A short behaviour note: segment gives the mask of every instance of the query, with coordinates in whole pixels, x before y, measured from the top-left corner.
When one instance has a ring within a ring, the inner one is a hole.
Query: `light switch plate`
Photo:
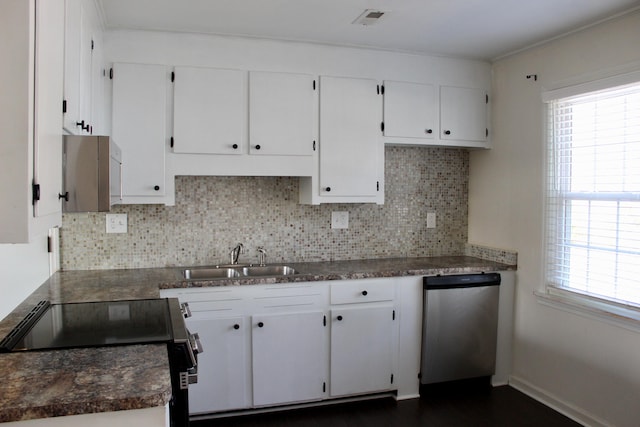
[[[436,228],[436,213],[432,212],[428,212],[430,213],[427,213],[426,225],[428,229],[431,228]]]
[[[106,214],[106,233],[127,233],[127,214]]]
[[[349,211],[334,211],[331,215],[331,229],[347,229],[349,224]]]

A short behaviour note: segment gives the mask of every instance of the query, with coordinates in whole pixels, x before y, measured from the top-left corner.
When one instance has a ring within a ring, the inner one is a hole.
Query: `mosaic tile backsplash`
[[[466,150],[423,147],[385,147],[385,204],[328,204],[316,206],[298,204],[298,178],[284,177],[201,177],[185,176],[176,178],[176,205],[121,205],[112,208],[112,213],[126,213],[128,217],[128,234],[105,234],[106,213],[64,214],[61,231],[61,268],[65,270],[159,267],[220,264],[228,262],[230,249],[241,241],[247,252],[240,256],[240,262],[258,262],[257,246],[267,250],[267,262],[299,262],[446,255],[463,255],[467,252],[468,176],[469,154]],[[349,211],[349,229],[330,229],[331,211]],[[436,212],[436,229],[426,229],[426,212]]]

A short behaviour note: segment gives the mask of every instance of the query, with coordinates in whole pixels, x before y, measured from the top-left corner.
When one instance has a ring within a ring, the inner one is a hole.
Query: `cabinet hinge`
[[[314,78],[313,83],[313,89],[315,92],[316,88],[316,81]]]
[[[94,48],[94,41],[92,38],[91,43],[91,49],[93,52]]]
[[[174,146],[174,139],[173,135],[170,139],[170,147],[173,148]]]
[[[53,237],[49,236],[47,238],[47,251],[48,253],[52,253],[53,252],[52,247],[52,238]]]
[[[381,85],[380,94],[383,95],[384,95],[385,89],[384,85]]]
[[[316,151],[316,142],[314,139],[313,143],[312,147],[313,145],[313,151]]]
[[[381,122],[380,128],[381,126],[381,131],[384,132],[384,122]]]
[[[488,104],[489,100],[488,94],[485,94],[486,100],[486,104]]]
[[[377,85],[377,93],[379,96],[380,92],[380,85]]]
[[[63,100],[62,105],[62,110],[63,114],[67,112],[67,101],[65,100]]]
[[[326,391],[326,382],[323,382],[323,385],[322,390],[324,394]]]
[[[391,384],[393,384],[394,380],[394,376],[395,375],[391,374],[390,381]]]
[[[34,205],[37,203],[36,202],[40,200],[40,184],[33,183],[32,186],[32,204]]]
[[[109,78],[112,80],[114,76],[113,68],[110,68],[109,73]]]
[[[394,310],[393,309],[392,316],[392,320],[395,320],[396,315],[396,311]]]
[[[379,181],[377,181],[376,186],[376,191],[380,191],[380,187],[379,183],[380,185]]]
[[[171,73],[171,82],[174,82],[175,80],[175,73],[173,70]]]
[[[484,129],[486,130],[485,135],[488,139],[488,128]]]
[[[323,318],[323,326],[327,327],[326,326],[326,315],[324,315]]]

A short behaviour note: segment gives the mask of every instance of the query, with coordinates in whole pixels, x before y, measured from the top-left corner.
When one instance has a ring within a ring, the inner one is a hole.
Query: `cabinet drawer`
[[[331,284],[331,291],[330,300],[331,304],[341,304],[362,303],[393,300],[395,296],[395,289],[393,280],[389,279],[366,279],[368,280],[345,281],[339,281]]]

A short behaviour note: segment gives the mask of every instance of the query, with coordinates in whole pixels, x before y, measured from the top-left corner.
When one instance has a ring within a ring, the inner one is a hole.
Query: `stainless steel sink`
[[[233,268],[228,265],[223,266],[186,269],[182,270],[185,279],[200,280],[208,280],[228,278],[253,277],[272,277],[292,275],[299,273],[293,268],[286,265],[275,265],[259,266],[239,265]]]
[[[210,279],[235,278],[240,276],[240,274],[237,270],[229,268],[195,268],[193,269],[187,269],[183,270],[183,274],[186,279],[199,279],[201,280]]]
[[[256,277],[279,276],[285,276],[290,275],[297,274],[297,271],[291,267],[284,265],[275,265],[271,266],[257,266],[245,267],[239,270],[242,276]]]

